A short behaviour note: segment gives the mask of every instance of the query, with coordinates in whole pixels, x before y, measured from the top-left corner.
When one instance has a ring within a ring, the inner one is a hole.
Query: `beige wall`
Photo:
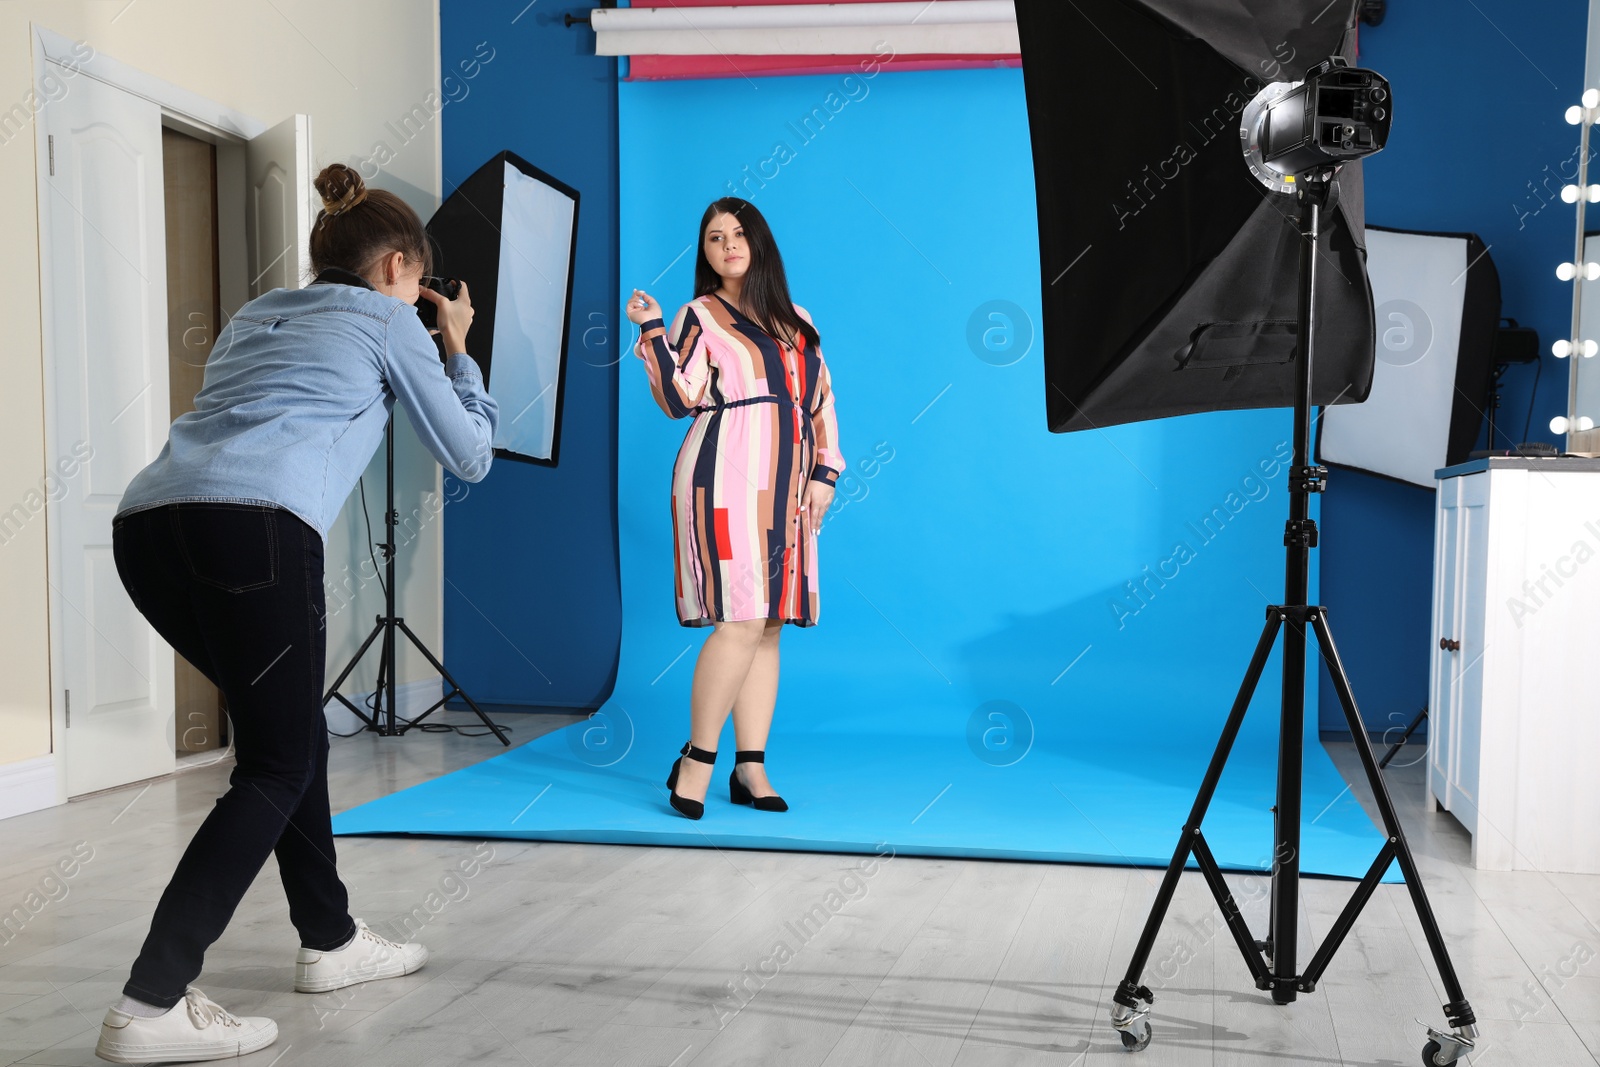
[[[311,115],[314,168],[339,160],[357,166],[383,140],[394,155],[371,184],[402,194],[426,221],[438,203],[440,180],[438,119],[403,146],[385,125],[407,114],[438,86],[437,0],[352,0],[332,6],[317,0],[274,0],[273,4],[210,0],[12,0],[0,4],[0,114],[27,100],[34,77],[30,22],[80,41],[102,54],[272,125],[295,112]],[[7,254],[0,257],[0,319],[6,337],[0,359],[0,512],[28,498],[45,477],[35,138],[31,123],[19,133],[9,126],[0,140],[0,228]],[[45,518],[41,513],[0,551],[0,765],[52,752]],[[329,677],[350,657],[382,608],[382,591],[355,566],[366,558],[365,528],[354,495],[328,539],[327,572],[337,583],[347,576],[355,598],[341,607],[330,600]],[[400,557],[400,615],[441,656],[442,516],[434,515]],[[424,506],[423,493],[437,491],[437,469],[406,427],[398,447],[397,507],[403,517]],[[381,447],[365,479],[374,535],[382,538],[383,457]],[[407,651],[398,676],[402,683],[432,674],[422,657]],[[377,659],[371,654],[346,690],[371,687]]]

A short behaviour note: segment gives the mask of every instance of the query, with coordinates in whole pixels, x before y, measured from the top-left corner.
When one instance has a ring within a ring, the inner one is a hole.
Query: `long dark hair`
[[[364,275],[379,258],[393,251],[402,252],[407,263],[421,261],[424,276],[432,273],[432,249],[417,212],[395,194],[381,189],[368,189],[357,171],[339,162],[325,167],[313,182],[325,206],[319,211],[311,234],[309,251],[313,270],[318,273],[331,266]]]
[[[714,201],[707,207],[698,229],[694,297],[713,293],[722,283],[721,277],[711,266],[704,252],[704,239],[710,223],[723,213],[735,216],[743,228],[748,246],[749,260],[740,295],[749,317],[773,336],[791,343],[796,333],[803,334],[809,347],[814,351],[820,347],[820,336],[814,327],[798,315],[791,300],[782,258],[767,222],[754,205],[738,197],[725,197]]]

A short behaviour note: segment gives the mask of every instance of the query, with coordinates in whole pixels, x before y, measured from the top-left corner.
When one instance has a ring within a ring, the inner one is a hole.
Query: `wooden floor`
[[[754,1065],[969,1067],[1126,1063],[1132,1065],[1419,1064],[1425,1022],[1440,1024],[1443,995],[1404,887],[1382,886],[1316,991],[1283,1008],[1255,989],[1198,876],[1186,875],[1144,978],[1157,992],[1152,1047],[1130,1058],[1107,1023],[1108,1006],[1153,898],[1158,871],[899,857],[862,869],[860,856],[408,838],[339,840],[340,863],[356,914],[390,935],[406,922],[433,955],[420,973],[313,997],[291,991],[296,940],[271,861],[208,956],[199,988],[235,1012],[275,1017],[281,1037],[249,1064],[312,1065]],[[0,947],[0,1063],[89,1065],[99,1025],[145,935],[154,903],[189,837],[227,780],[228,766],[219,764],[0,823],[0,908],[15,910]],[[1475,872],[1467,838],[1446,814],[1424,815],[1420,765],[1389,770],[1428,891],[1484,1035],[1471,1062],[1496,1067],[1597,1064],[1600,1053],[1600,877]],[[334,742],[332,781],[336,811],[499,753],[494,741],[416,733],[398,740],[367,736]],[[1315,880],[1304,883],[1302,960],[1329,926],[1353,883]],[[1260,937],[1265,915],[1264,881],[1233,880]],[[516,717],[517,742],[568,720]],[[75,852],[84,859],[67,879],[49,873]],[[1349,776],[1354,751],[1333,744],[1334,758]]]

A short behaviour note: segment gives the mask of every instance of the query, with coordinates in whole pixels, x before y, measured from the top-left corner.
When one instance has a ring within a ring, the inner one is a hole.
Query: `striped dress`
[[[820,350],[809,350],[801,334],[793,347],[781,344],[717,294],[705,294],[679,308],[669,332],[659,317],[644,322],[634,352],[644,363],[655,402],[672,418],[693,417],[673,466],[671,502],[677,613],[683,626],[708,626],[717,621],[777,619],[803,626],[815,625],[820,612],[816,537],[803,521],[804,488],[810,478],[833,485],[845,465],[839,446],[830,375]],[[811,323],[810,314],[795,304],[798,315]]]

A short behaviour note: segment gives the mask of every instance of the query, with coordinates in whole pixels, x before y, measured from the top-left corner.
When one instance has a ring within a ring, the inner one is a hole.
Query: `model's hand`
[[[626,306],[628,319],[638,326],[654,318],[662,318],[661,309],[655,300],[640,290],[634,288]]]
[[[802,521],[807,523],[812,534],[819,532],[826,512],[834,496],[835,488],[819,480],[813,479],[807,481],[802,508]]]
[[[474,314],[466,281],[462,281],[458,295],[454,300],[449,299],[431,289],[424,287],[419,292],[420,297],[436,305],[438,328],[434,331],[442,336],[446,356],[459,352],[466,352],[465,338],[473,320]]]

